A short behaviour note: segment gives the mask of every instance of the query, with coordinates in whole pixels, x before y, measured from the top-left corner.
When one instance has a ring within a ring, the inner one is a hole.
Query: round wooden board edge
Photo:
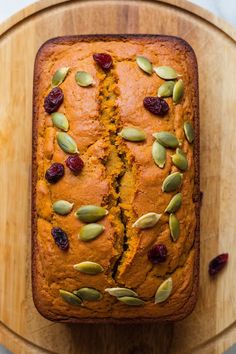
[[[22,354],[54,354],[53,352],[49,351],[38,346],[34,343],[28,340],[14,332],[1,322],[0,323],[0,341],[1,345],[5,346],[5,348],[13,353]]]
[[[180,9],[188,12],[197,16],[210,23],[219,29],[224,32],[229,36],[236,42],[236,29],[229,23],[213,14],[209,11],[205,9],[186,0],[154,0],[148,1],[147,2],[166,4]],[[0,24],[0,36],[4,35],[10,30],[25,20],[37,14],[37,13],[58,5],[62,5],[71,2],[71,0],[41,0],[26,7],[10,17],[6,20]],[[97,2],[100,0],[78,0],[76,2]],[[104,0],[104,2],[118,2],[118,0]],[[136,2],[145,2],[145,0],[136,0]],[[119,1],[124,3],[127,1]],[[126,2],[131,2],[135,0],[133,0]]]

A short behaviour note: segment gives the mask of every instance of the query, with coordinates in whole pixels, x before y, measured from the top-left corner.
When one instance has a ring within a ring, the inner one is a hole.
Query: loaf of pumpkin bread
[[[118,36],[90,36],[63,37],[49,40],[40,49],[36,57],[34,79],[33,118],[33,148],[32,239],[32,274],[34,303],[39,312],[49,320],[69,322],[107,322],[170,321],[182,319],[193,310],[197,298],[199,265],[199,127],[198,104],[198,79],[196,58],[192,48],[183,39],[167,36],[144,35]]]

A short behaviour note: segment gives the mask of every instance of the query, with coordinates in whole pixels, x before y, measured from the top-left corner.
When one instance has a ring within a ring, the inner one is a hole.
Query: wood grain
[[[1,79],[0,92],[0,117],[1,121],[0,134],[1,147],[0,152],[0,184],[1,202],[0,225],[0,262],[1,266],[0,279],[0,341],[15,353],[124,354],[220,354],[236,341],[236,306],[234,292],[236,281],[234,271],[236,264],[236,250],[234,246],[236,229],[235,173],[236,165],[236,127],[235,123],[236,89],[236,30],[205,11],[183,0],[143,1],[79,1],[45,0],[29,7],[0,26],[0,75]],[[89,325],[66,325],[49,322],[38,314],[32,302],[30,274],[30,219],[32,90],[33,65],[35,55],[40,45],[49,38],[62,35],[81,34],[87,33],[148,33],[176,35],[182,37],[192,45],[197,55],[199,65],[201,125],[201,188],[204,193],[201,223],[201,266],[200,297],[195,311],[185,320],[174,325]],[[209,279],[207,273],[208,260],[217,254],[226,251],[230,251],[230,261],[227,268],[214,280]]]

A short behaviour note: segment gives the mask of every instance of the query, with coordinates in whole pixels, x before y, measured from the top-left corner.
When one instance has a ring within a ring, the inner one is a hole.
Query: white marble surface
[[[192,0],[192,2],[205,8],[209,10],[218,16],[223,18],[236,27],[236,0]],[[36,1],[28,0],[7,0],[7,2],[4,0],[0,0],[0,22],[6,20],[7,18],[23,8]],[[0,345],[0,354],[10,354],[10,352],[6,350]],[[232,354],[236,353],[235,345],[228,353]]]
[[[232,24],[236,27],[236,0],[192,0],[190,1],[205,8],[211,11],[217,15],[223,18]],[[40,0],[36,1],[30,0],[0,0],[0,22],[3,21],[16,12],[28,5],[34,2],[39,2]]]

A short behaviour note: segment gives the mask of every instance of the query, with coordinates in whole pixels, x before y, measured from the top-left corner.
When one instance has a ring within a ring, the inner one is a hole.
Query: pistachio
[[[60,289],[59,292],[60,295],[64,301],[71,305],[78,306],[80,306],[82,304],[82,300],[79,297],[72,293],[64,290]]]
[[[184,87],[183,80],[181,79],[177,81],[174,87],[173,92],[173,102],[177,104],[178,102],[179,104],[179,102],[183,96],[184,92]]]
[[[59,86],[65,79],[67,75],[70,68],[68,67],[62,67],[58,69],[54,74],[52,78],[52,85],[51,83],[52,88]]]
[[[161,218],[162,214],[158,214],[153,212],[150,212],[140,217],[140,218],[131,226],[136,228],[143,229],[150,228],[156,225],[156,224],[159,220]]]
[[[93,301],[100,300],[102,298],[102,294],[97,290],[93,288],[88,288],[84,287],[77,290],[73,291],[73,295],[74,294],[80,298],[84,301]]]
[[[152,146],[152,156],[156,165],[160,167],[161,168],[163,168],[165,164],[166,160],[166,151],[165,147],[162,146],[159,142],[155,141]]]
[[[76,211],[75,216],[80,220],[83,222],[89,223],[93,223],[101,219],[108,214],[108,211],[104,208],[99,206],[91,205],[84,205],[86,206],[82,206]]]
[[[179,142],[175,135],[172,133],[164,131],[159,131],[161,132],[154,133],[153,136],[159,143],[165,147],[170,148],[175,148],[179,146]]]
[[[86,225],[81,228],[78,236],[80,240],[84,241],[86,242],[94,239],[100,235],[104,230],[105,228],[104,226],[96,223],[92,223],[87,225]]]
[[[153,69],[156,74],[163,79],[167,80],[171,80],[175,79],[179,76],[176,71],[172,67],[168,66],[160,66]]]
[[[182,203],[182,195],[183,194],[179,193],[174,196],[173,197],[170,201],[168,205],[165,210],[165,212],[171,213],[175,213],[180,207]]]
[[[162,187],[162,191],[165,192],[172,192],[176,190],[181,186],[182,182],[183,175],[179,172],[175,172],[167,176],[163,182]]]
[[[172,289],[172,279],[171,277],[167,279],[158,287],[158,288],[155,295],[155,304],[163,302],[170,296]]]
[[[187,120],[184,124],[184,132],[187,139],[189,143],[192,143],[194,140],[194,130],[192,124],[188,121]]]
[[[68,120],[64,114],[57,112],[55,112],[51,114],[53,124],[58,128],[66,132],[67,132],[69,128],[69,124]]]
[[[178,239],[180,233],[180,229],[179,222],[177,218],[174,213],[173,215],[172,212],[169,217],[169,224],[171,236],[174,242],[175,241]]]
[[[135,297],[139,296],[132,290],[127,288],[114,287],[116,288],[106,288],[105,291],[107,292],[111,295],[119,298],[120,297],[128,296],[129,297]]]
[[[168,97],[172,96],[173,92],[173,90],[175,83],[174,81],[167,81],[163,83],[159,88],[157,94],[158,97]]]
[[[79,86],[86,87],[94,84],[95,83],[93,78],[92,75],[87,72],[83,71],[78,71],[75,75],[75,79],[76,81]]]
[[[140,129],[131,127],[126,127],[128,128],[123,128],[120,133],[117,134],[126,140],[134,142],[140,142],[145,140],[146,139],[146,135],[144,131]]]
[[[117,299],[127,305],[133,306],[137,306],[144,305],[145,303],[144,301],[138,298],[134,297],[125,296],[123,297],[118,297]]]
[[[75,153],[79,153],[76,142],[74,140],[71,136],[64,132],[57,132],[57,141],[59,145],[64,152],[73,154]]]
[[[186,171],[188,167],[188,162],[187,158],[183,154],[177,153],[173,155],[172,156],[172,160],[173,164],[181,170],[184,171]]]
[[[152,74],[153,70],[151,62],[145,57],[143,56],[137,56],[136,59],[136,61],[138,65],[142,70],[150,75]]]
[[[89,261],[85,261],[78,264],[73,265],[74,269],[86,274],[95,275],[100,273],[104,271],[104,269],[100,264],[93,262]]]
[[[73,207],[74,203],[71,203],[65,200],[57,200],[59,201],[54,202],[52,206],[54,212],[61,215],[65,215],[69,214]]]

